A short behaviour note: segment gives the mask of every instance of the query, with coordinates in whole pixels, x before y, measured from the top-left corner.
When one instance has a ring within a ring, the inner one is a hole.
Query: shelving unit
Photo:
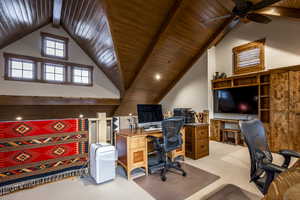
[[[258,116],[260,120],[264,123],[267,134],[269,134],[270,114],[270,71],[265,72],[253,73],[245,75],[233,76],[224,79],[212,80],[212,90],[219,90],[224,89],[245,87],[256,86],[258,87]],[[240,134],[240,130],[236,129],[226,129],[225,126],[226,123],[238,123],[239,120],[223,119],[211,119],[211,139],[216,141],[223,142],[229,142],[234,136],[234,139],[232,143],[240,145],[245,145]],[[231,136],[232,137],[228,140],[227,136]]]
[[[254,73],[246,75],[233,76],[223,79],[213,80],[212,83],[213,90],[217,90],[231,88],[238,88],[243,87],[258,86],[258,116],[261,121],[267,125],[270,121],[270,73],[268,72],[260,72],[258,73]]]

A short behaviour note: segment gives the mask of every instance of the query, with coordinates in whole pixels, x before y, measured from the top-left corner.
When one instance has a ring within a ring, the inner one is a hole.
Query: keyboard
[[[149,131],[162,131],[162,128],[146,128],[148,129],[144,129],[144,131],[148,132]]]

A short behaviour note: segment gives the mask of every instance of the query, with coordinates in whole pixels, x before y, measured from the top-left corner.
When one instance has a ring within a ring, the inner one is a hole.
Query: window
[[[49,63],[44,63],[43,66],[43,72],[44,70],[43,78],[45,81],[56,82],[65,82],[65,67],[64,65]]]
[[[92,80],[91,76],[92,72],[91,74],[91,69],[86,67],[73,67],[72,70],[72,82],[78,84],[87,84],[85,85],[91,84]]]
[[[28,81],[41,83],[62,84],[70,85],[93,86],[93,68],[92,66],[58,60],[23,55],[8,53],[4,52],[3,55],[5,59],[4,74],[5,80]]]
[[[10,57],[6,57],[6,79],[21,80],[32,80],[36,79],[36,64],[34,61],[27,59]]]
[[[42,39],[42,55],[48,57],[58,58],[67,59],[68,55],[67,56],[68,42],[68,38],[66,38],[47,33],[41,33]]]
[[[265,39],[253,42],[240,46],[236,47],[233,49],[234,63],[234,74],[239,74],[253,72],[264,70],[264,47]]]

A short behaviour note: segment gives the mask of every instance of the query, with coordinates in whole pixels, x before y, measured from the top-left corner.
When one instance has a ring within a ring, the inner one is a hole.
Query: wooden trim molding
[[[120,105],[120,99],[114,98],[80,98],[60,97],[55,97],[35,96],[18,96],[4,95],[0,95],[0,105],[87,105],[85,106],[92,105]]]
[[[43,57],[47,57],[51,58],[60,59],[68,60],[68,53],[69,43],[69,39],[66,37],[61,36],[49,33],[42,32],[40,33],[41,37],[41,54]],[[64,54],[65,56],[63,57],[48,55],[45,53],[45,42],[44,42],[47,37],[50,38],[56,39],[59,40],[64,41],[65,46],[64,50]]]
[[[265,55],[264,51],[265,47],[265,39],[260,39],[262,40],[259,40],[249,43],[233,48],[233,74],[242,74],[261,71],[265,69]],[[240,67],[238,64],[239,60],[238,55],[239,54],[244,51],[250,50],[255,48],[259,48],[260,52],[259,51],[260,55],[259,54],[260,63],[258,64],[251,65],[244,67]]]

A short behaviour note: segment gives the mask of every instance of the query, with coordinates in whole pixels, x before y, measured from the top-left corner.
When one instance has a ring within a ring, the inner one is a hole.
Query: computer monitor
[[[159,127],[161,126],[161,122],[163,119],[162,106],[158,104],[138,104],[137,106],[138,118],[138,122],[140,127],[149,127],[154,126]]]

